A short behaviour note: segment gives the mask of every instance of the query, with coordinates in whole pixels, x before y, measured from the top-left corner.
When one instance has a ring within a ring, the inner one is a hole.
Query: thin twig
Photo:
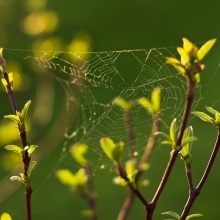
[[[86,171],[88,178],[88,183],[89,193],[87,201],[90,208],[91,211],[92,209],[93,215],[91,216],[91,220],[97,220],[97,217],[95,207],[96,191],[95,193],[93,182],[92,169],[89,163],[88,163],[86,167]]]
[[[19,110],[19,109],[14,96],[14,92],[11,86],[10,87],[10,83],[7,71],[5,70],[3,72],[3,76],[7,83],[7,93],[9,97],[14,113],[15,115]],[[27,220],[31,220],[31,200],[32,188],[30,187],[26,187],[25,191],[26,199],[26,210]],[[30,161],[30,158],[27,151],[26,150],[23,156],[23,173],[26,177]],[[22,144],[22,145],[24,149],[27,145],[27,142],[26,131],[21,128],[19,124],[18,123],[18,127]],[[5,63],[5,61],[2,56],[1,59],[1,64],[4,60]],[[4,69],[6,68],[2,68]]]
[[[195,82],[189,77],[190,75],[186,77],[187,79],[187,94],[185,106],[183,116],[182,122],[180,127],[180,131],[179,131],[177,140],[176,147],[171,153],[171,155],[164,173],[160,183],[154,196],[152,200],[149,204],[150,209],[148,210],[146,219],[149,220],[151,220],[153,215],[154,210],[156,206],[156,204],[164,188],[172,169],[179,151],[184,131],[186,127],[187,122],[194,96],[194,93],[196,82]]]
[[[195,200],[200,193],[201,190],[209,174],[214,162],[220,146],[220,133],[218,133],[218,134],[215,145],[212,152],[211,156],[208,163],[203,175],[197,187],[190,190],[190,192],[188,200],[184,208],[183,212],[181,216],[181,220],[185,220]]]

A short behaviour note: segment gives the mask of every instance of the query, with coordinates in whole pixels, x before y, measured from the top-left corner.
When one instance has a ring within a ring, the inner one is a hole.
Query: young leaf
[[[198,51],[197,54],[198,60],[201,61],[206,55],[210,50],[216,41],[217,40],[216,38],[208,41],[204,44],[202,46]]]
[[[137,99],[137,103],[145,108],[151,113],[153,112],[153,107],[152,103],[146,98],[145,97]]]
[[[66,169],[59,169],[61,170],[57,170],[56,175],[58,179],[59,179],[61,183],[65,185],[72,186],[76,185],[77,181],[75,176],[70,170]]]
[[[161,89],[160,87],[156,87],[152,92],[151,97],[153,108],[153,112],[151,113],[158,113],[160,110],[160,97]]]
[[[217,115],[215,114],[219,112],[211,107],[206,106],[206,109],[211,113],[214,115]]]
[[[121,153],[124,147],[124,143],[122,142],[118,142],[120,143],[116,143],[114,148],[112,152],[112,157],[113,157],[115,161],[119,162],[120,161]]]
[[[131,110],[131,109],[133,105],[133,103],[129,101],[127,101],[124,99],[120,97],[119,97],[115,99],[115,104],[122,108],[122,109],[127,110]]]
[[[9,180],[14,181],[18,181],[24,184],[26,188],[27,187],[28,187],[27,183],[25,181],[22,177],[17,176],[13,176],[9,178],[11,179]],[[21,175],[21,174],[20,173],[20,175]]]
[[[105,138],[101,138],[100,141],[100,145],[102,149],[106,155],[109,159],[114,160],[113,156],[112,155],[113,150],[115,146],[115,144],[110,138],[104,137]]]
[[[202,217],[204,215],[200,214],[194,214],[187,216],[186,219],[187,220],[198,217]]]
[[[172,64],[170,65],[176,64],[180,65],[180,61],[175,58],[171,57],[166,57],[167,60],[166,61],[167,64]]]
[[[4,116],[4,118],[7,118],[12,120],[19,124],[21,124],[20,118],[16,115],[6,115],[8,116]]]
[[[12,220],[11,216],[7,213],[5,212],[0,216],[0,220]]]
[[[22,181],[25,185],[26,187],[30,187],[30,183],[27,177],[22,173],[20,173],[20,175],[23,181]]]
[[[177,220],[181,219],[180,218],[180,217],[177,213],[170,211],[168,211],[160,214],[164,215],[168,215],[175,218]]]
[[[189,63],[190,59],[189,55],[187,53],[183,48],[179,47],[178,46],[177,50],[179,54],[181,57],[181,59],[182,57],[184,61],[181,62],[182,65],[184,65],[188,63]]]
[[[22,125],[25,125],[25,121],[27,114],[27,112],[31,103],[31,100],[29,100],[24,106],[24,107],[21,112],[21,116],[20,117]]]
[[[198,117],[202,120],[207,122],[211,122],[212,124],[212,118],[208,115],[206,113],[197,111],[193,111],[192,114],[196,115]]]
[[[31,161],[31,162],[28,169],[27,174],[29,180],[30,182],[30,177],[34,168],[36,167],[34,166],[38,163],[35,161]]]
[[[21,151],[22,153],[22,149],[19,147],[15,145],[7,145],[5,148],[6,150],[13,151],[16,153],[22,154]]]
[[[38,146],[36,145],[31,145],[28,150],[28,151],[29,156],[33,155],[32,154]]]
[[[102,149],[108,158],[114,161],[119,162],[121,155],[122,149],[123,151],[124,144],[123,142],[117,143],[115,144],[110,138],[104,137],[105,138],[101,138],[100,143]]]
[[[176,118],[174,118],[171,124],[170,129],[170,140],[174,143],[172,144],[176,144],[177,134],[177,125]]]
[[[88,163],[87,158],[88,150],[88,146],[86,144],[82,143],[79,143],[75,144],[72,148],[71,146],[70,152],[73,157],[80,165],[84,166]]]

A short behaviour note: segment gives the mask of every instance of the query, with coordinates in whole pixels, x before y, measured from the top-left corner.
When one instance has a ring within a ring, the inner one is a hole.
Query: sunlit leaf
[[[28,169],[27,174],[29,181],[30,179],[30,175],[31,177],[32,172],[35,167],[37,163],[36,161],[31,161],[31,162]]]
[[[115,161],[119,162],[120,161],[121,153],[124,147],[124,143],[122,142],[118,142],[120,143],[116,143],[114,148],[112,152],[112,157],[113,157]]]
[[[206,55],[210,50],[216,41],[217,40],[216,38],[208,41],[204,44],[202,46],[198,51],[197,54],[198,60],[201,61]]]
[[[153,112],[153,107],[152,103],[146,98],[145,97],[137,99],[137,103],[145,108],[151,113]]]
[[[132,102],[128,101],[127,101],[124,99],[120,97],[119,97],[115,99],[115,104],[119,106],[123,109],[126,110],[130,110],[132,108],[133,104]]]
[[[201,214],[194,214],[187,216],[186,219],[187,220],[194,218],[200,217],[204,216]]]
[[[153,106],[153,112],[151,113],[158,113],[160,110],[160,97],[161,89],[162,88],[158,87],[156,88],[152,91],[151,98]]]
[[[175,58],[171,57],[167,57],[166,60],[167,58],[166,63],[168,64],[172,64],[170,65],[176,64],[180,64],[180,61]]]
[[[211,107],[206,106],[206,109],[211,113],[214,115],[217,115],[215,114],[219,112]]]
[[[6,115],[8,116],[4,116],[4,118],[10,119],[16,122],[17,123],[21,124],[20,118],[16,115]]]
[[[187,52],[185,53],[190,53],[192,51],[193,47],[193,43],[191,42],[186,38],[182,38],[183,42],[183,49]]]
[[[79,143],[75,144],[72,148],[71,146],[70,152],[73,157],[80,165],[84,166],[88,163],[87,162],[88,146],[86,144],[82,143]]]
[[[179,47],[178,46],[177,50],[179,54],[181,57],[182,58],[184,59],[184,63],[180,63],[183,65],[186,65],[184,64],[189,63],[190,59],[189,55],[187,53],[183,48]]]
[[[24,107],[21,112],[21,123],[24,125],[28,110],[31,103],[31,100],[29,100],[24,106]]]
[[[0,220],[12,220],[11,216],[7,213],[5,212],[0,216]]]
[[[177,122],[176,118],[174,118],[171,124],[170,129],[170,137],[171,141],[175,144],[176,143],[177,133]]]
[[[76,177],[75,176],[70,170],[66,169],[59,169],[61,170],[57,170],[56,175],[62,184],[72,186],[76,185],[77,181]]]
[[[18,147],[20,146],[12,145],[7,145],[5,148],[6,150],[13,151],[16,153],[17,153],[21,154],[22,148]]]
[[[31,145],[28,150],[29,157],[30,156],[31,156],[34,151],[35,151],[38,146],[36,145]]]
[[[208,115],[206,113],[197,111],[193,111],[192,114],[196,115],[198,117],[202,120],[207,122],[211,122],[212,124],[212,118]]]
[[[104,137],[105,138],[101,138],[100,141],[100,145],[102,149],[106,155],[109,159],[114,160],[112,153],[114,148],[115,148],[115,143],[110,138]]]
[[[164,215],[168,215],[175,218],[177,220],[181,219],[180,218],[180,217],[177,213],[170,211],[168,211],[160,214]]]

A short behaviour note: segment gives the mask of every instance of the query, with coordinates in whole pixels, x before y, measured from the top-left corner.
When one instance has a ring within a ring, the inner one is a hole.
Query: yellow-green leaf
[[[0,220],[12,220],[11,216],[7,213],[5,212],[3,213],[2,214],[0,218]]]
[[[206,106],[206,109],[211,113],[214,115],[217,115],[215,114],[219,112],[211,107]]]
[[[187,216],[186,219],[187,220],[197,217],[202,217],[204,215],[200,214],[194,214]]]
[[[37,163],[36,161],[31,161],[31,162],[28,169],[27,174],[29,181],[30,179],[30,175],[31,177],[32,172],[35,167]]]
[[[13,151],[16,153],[17,153],[21,154],[22,148],[18,147],[20,146],[12,145],[7,145],[5,148],[6,150]]]
[[[166,60],[167,58],[166,63],[168,64],[172,64],[170,65],[176,64],[180,64],[180,61],[175,58],[171,57],[167,57]]]
[[[210,116],[203,112],[195,111],[193,111],[192,114],[196,115],[198,117],[202,120],[207,122],[211,122],[212,124],[212,120],[213,120]]]
[[[153,113],[158,113],[160,110],[160,97],[161,89],[162,88],[158,87],[156,88],[152,91],[152,92],[151,96],[153,108]]]
[[[21,124],[20,118],[16,115],[6,115],[8,116],[4,116],[4,118],[7,118],[12,120],[18,123],[19,124]]]
[[[170,211],[168,211],[160,214],[164,215],[168,215],[175,218],[177,220],[181,219],[180,218],[180,217],[177,213]]]
[[[119,106],[123,109],[126,110],[130,110],[132,108],[133,104],[132,102],[128,101],[127,101],[124,99],[120,97],[119,97],[115,99],[115,104]]]
[[[189,55],[187,53],[183,48],[179,47],[178,46],[177,50],[179,54],[181,57],[182,59],[183,57],[184,62],[181,62],[182,65],[186,65],[184,64],[189,63],[190,59]]]
[[[59,169],[61,170],[57,170],[56,175],[58,179],[59,179],[61,183],[65,185],[72,186],[76,185],[77,181],[77,180],[75,176],[70,170],[66,169]]]
[[[29,107],[31,103],[31,100],[29,100],[24,106],[24,107],[21,112],[20,116],[21,120],[21,122],[24,126],[25,122],[25,121]]]
[[[197,54],[198,60],[201,61],[206,55],[210,50],[216,41],[217,39],[215,38],[213,39],[208,41],[204,44],[202,46],[198,51]]]
[[[176,143],[177,133],[177,121],[176,123],[177,119],[175,118],[174,118],[171,124],[170,129],[170,138],[174,145]]]
[[[145,108],[151,113],[153,112],[153,107],[152,103],[146,98],[145,97],[137,99],[137,103]]]
[[[75,144],[72,148],[71,146],[70,152],[73,157],[80,165],[84,166],[88,163],[87,162],[88,146],[86,144],[82,143],[79,143]]]

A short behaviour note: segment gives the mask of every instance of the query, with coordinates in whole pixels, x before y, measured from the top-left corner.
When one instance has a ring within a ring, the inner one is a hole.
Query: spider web
[[[154,88],[161,87],[161,108],[162,130],[169,134],[169,125],[174,117],[181,121],[186,94],[186,81],[173,67],[166,64],[166,57],[173,57],[177,56],[175,48],[154,48],[149,50],[145,49],[81,53],[68,53],[61,51],[30,51],[5,49],[5,51],[22,59],[31,66],[31,68],[44,74],[49,74],[58,81],[61,87],[65,95],[61,99],[65,100],[65,114],[62,115],[62,120],[65,120],[64,140],[62,146],[62,152],[59,159],[53,166],[49,176],[43,182],[43,186],[53,172],[60,167],[69,166],[74,163],[68,152],[69,148],[74,144],[78,142],[82,142],[87,144],[94,157],[91,161],[94,171],[94,173],[101,168],[107,167],[107,170],[112,171],[113,167],[112,162],[108,160],[102,151],[99,145],[99,139],[106,136],[112,138],[115,142],[122,141],[126,144],[122,157],[123,162],[129,159],[129,150],[128,137],[125,125],[124,111],[116,104],[117,98],[121,97],[127,100],[134,100],[141,97],[145,97],[149,99]],[[136,151],[138,155],[141,155],[147,143],[151,131],[152,119],[151,115],[142,107],[136,105],[131,109],[132,125],[134,130]],[[193,111],[201,100],[205,98],[202,91],[203,86],[197,85],[197,92],[192,109]],[[207,88],[210,82],[203,87]],[[41,185],[38,190],[44,187]]]

